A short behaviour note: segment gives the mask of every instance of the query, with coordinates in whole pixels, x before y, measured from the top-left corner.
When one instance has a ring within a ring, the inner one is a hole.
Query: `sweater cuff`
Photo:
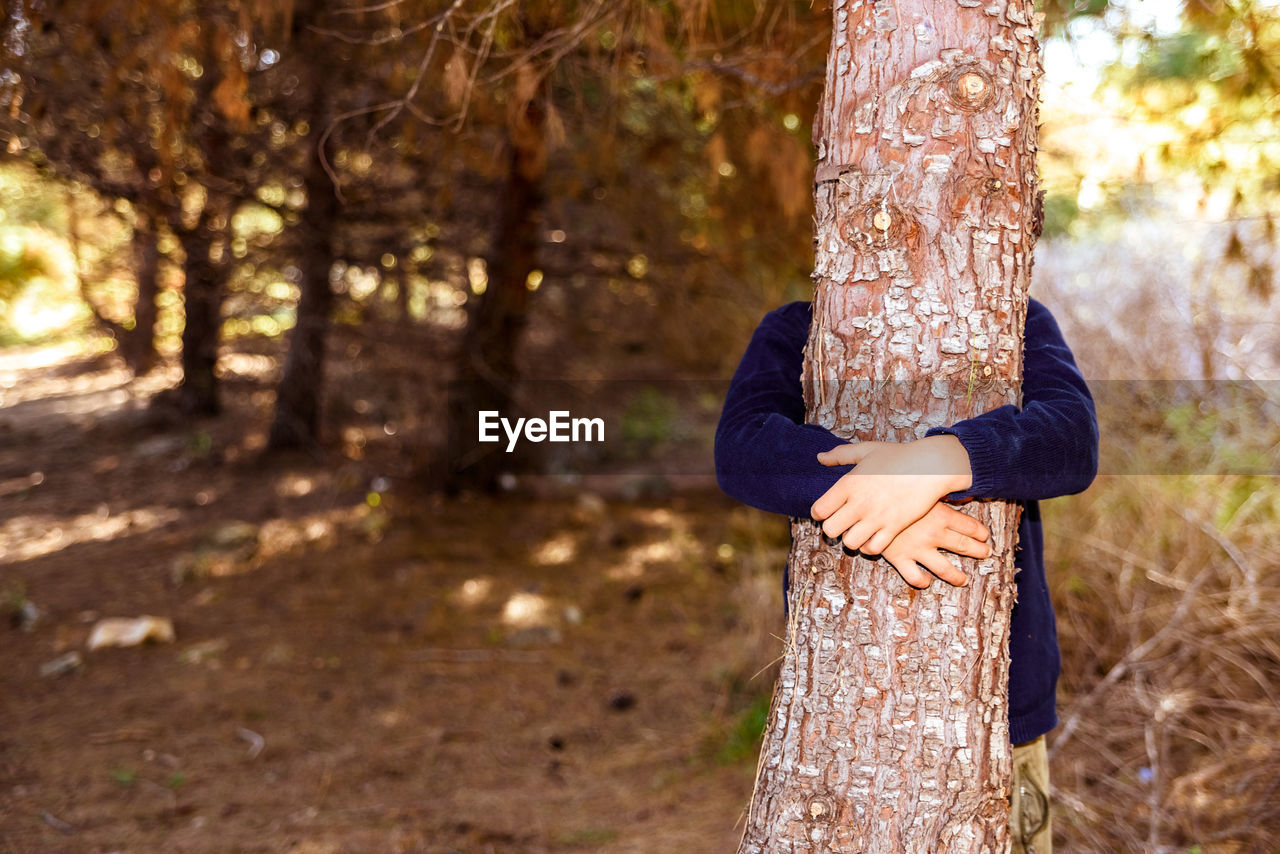
[[[1018,745],[1032,740],[1046,734],[1058,725],[1056,710],[1055,696],[1051,693],[1040,705],[1031,712],[1016,716],[1010,715],[1009,722],[1009,734],[1011,744]]]
[[[936,427],[926,431],[926,437],[938,435],[951,435],[958,439],[967,452],[972,478],[971,485],[967,490],[949,493],[944,499],[951,501],[966,501],[974,498],[993,497],[995,482],[994,472],[999,462],[999,452],[990,439],[988,431],[969,429],[966,424],[961,423],[950,427]]]

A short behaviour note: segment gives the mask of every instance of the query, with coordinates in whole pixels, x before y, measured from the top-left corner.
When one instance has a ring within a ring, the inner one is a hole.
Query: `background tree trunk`
[[[330,276],[333,259],[333,234],[339,208],[334,188],[320,161],[321,152],[316,147],[311,154],[305,181],[307,204],[300,222],[302,254],[299,259],[302,276],[296,323],[291,335],[286,363],[277,390],[275,410],[267,447],[272,450],[307,446],[317,441],[319,432],[326,343],[334,299]],[[323,133],[329,121],[323,114],[316,113],[312,117],[315,138]]]
[[[536,267],[544,198],[541,187],[547,156],[546,119],[547,82],[541,79],[518,107],[509,131],[507,179],[500,198],[497,224],[487,270],[487,286],[469,320],[459,353],[450,407],[446,486],[450,491],[466,486],[488,491],[496,489],[502,452],[476,454],[476,413],[490,409],[506,414],[512,400],[512,390],[517,377],[516,352],[526,323],[529,300],[528,275]]]
[[[332,98],[340,83],[338,67],[320,63],[309,68],[311,92],[299,118],[307,120],[311,129],[307,144],[307,156],[303,179],[307,200],[298,227],[300,233],[298,265],[301,270],[300,293],[295,326],[291,333],[284,368],[276,390],[276,403],[268,441],[269,451],[312,446],[319,440],[324,384],[326,349],[334,300],[330,276],[336,253],[337,229],[341,207],[332,179],[324,167],[322,145],[333,118]],[[305,27],[319,23],[323,4],[311,3],[293,8],[293,28],[298,32],[299,46],[318,57],[327,47]]]
[[[196,89],[194,116],[199,116],[200,128],[195,137],[203,163],[204,205],[192,228],[183,227],[181,209],[174,210],[172,227],[177,233],[185,254],[183,295],[185,318],[182,339],[183,380],[178,390],[178,408],[186,414],[213,415],[220,413],[221,407],[216,370],[222,325],[222,311],[229,252],[230,222],[234,207],[234,199],[224,175],[232,151],[230,127],[217,102],[216,94],[224,78],[222,53],[230,47],[221,43],[219,27],[208,20],[202,28],[201,45],[204,72]],[[196,4],[202,17],[209,18],[205,6]]]
[[[334,299],[330,276],[334,258],[335,231],[340,206],[332,182],[321,162],[320,138],[330,123],[324,87],[316,80],[310,117],[313,143],[304,180],[308,200],[299,225],[301,233],[299,264],[302,274],[296,324],[291,334],[286,362],[277,390],[275,410],[267,446],[272,450],[309,446],[318,440],[319,433],[326,347]]]
[[[1040,23],[1029,0],[899,0],[895,3],[836,0],[824,98],[814,124],[817,143],[815,301],[803,379],[809,419],[851,439],[900,441],[1017,399],[1021,378],[1021,339],[1037,224],[1036,111],[1041,64],[1035,32]],[[812,520],[793,520],[789,602],[791,620],[741,852],[978,852],[1007,850],[1008,793],[1011,768],[1007,709],[1008,637],[1018,512],[1004,502],[981,502],[970,507],[993,530],[993,557],[966,566],[973,584],[959,590],[940,583],[921,593],[908,588],[887,563],[849,555],[825,543]]]
[[[156,223],[150,214],[139,209],[136,214],[133,239],[134,271],[137,289],[134,311],[134,327],[125,333],[120,343],[121,354],[135,375],[144,375],[156,365],[155,329],[158,313],[156,300],[159,292],[160,253]]]
[[[182,357],[183,380],[177,391],[179,409],[185,414],[214,415],[220,411],[220,400],[215,372],[222,321],[223,279],[223,265],[210,256],[218,236],[211,221],[217,217],[206,211],[193,228],[178,231],[179,239],[185,253],[183,294],[184,302],[184,323],[182,337]]]
[[[93,295],[93,283],[101,274],[95,270],[86,275],[80,228],[80,215],[75,193],[69,187],[66,198],[67,234],[74,261],[74,273],[81,298],[93,314],[96,322],[116,340],[119,353],[132,372],[139,376],[148,372],[156,362],[154,328],[157,317],[156,297],[158,293],[159,251],[155,230],[149,215],[140,210],[135,221],[133,243],[134,253],[134,271],[137,288],[134,309],[135,324],[131,327],[111,318]]]

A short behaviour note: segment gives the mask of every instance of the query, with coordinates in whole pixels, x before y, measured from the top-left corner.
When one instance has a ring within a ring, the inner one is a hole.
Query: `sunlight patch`
[[[5,554],[8,562],[28,560],[55,552],[63,548],[80,543],[111,540],[125,533],[133,536],[165,526],[180,518],[181,512],[172,507],[158,506],[137,508],[112,516],[103,504],[97,512],[67,518],[38,514],[13,517],[0,527],[0,542],[6,543]]]
[[[219,356],[219,368],[241,376],[265,379],[273,377],[276,371],[277,361],[267,355],[239,353],[229,353]]]
[[[561,533],[548,540],[537,549],[533,556],[534,561],[540,565],[559,565],[567,563],[575,557],[577,549],[577,543],[569,533]]]
[[[467,579],[460,587],[456,595],[458,599],[463,605],[474,606],[485,600],[492,593],[493,583],[492,579],[485,577]]]
[[[301,497],[309,494],[314,488],[314,478],[293,474],[287,474],[277,482],[276,489],[277,494],[283,497]]]
[[[522,592],[517,592],[510,597],[503,608],[502,621],[507,625],[520,628],[547,624],[550,617],[550,605],[546,598],[537,594]]]

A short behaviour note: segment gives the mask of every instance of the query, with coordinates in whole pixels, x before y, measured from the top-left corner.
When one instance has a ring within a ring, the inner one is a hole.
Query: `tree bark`
[[[928,430],[1019,399],[1023,323],[1039,212],[1035,151],[1040,59],[1032,0],[836,0],[825,90],[817,118],[815,301],[802,381],[809,420],[855,440],[910,441]],[[793,520],[787,640],[740,852],[1006,852],[1011,759],[1007,713],[1008,640],[1018,508],[1004,502],[982,501],[967,506],[992,529],[993,557],[965,563],[971,586],[910,590],[887,564],[829,546],[812,520]]]

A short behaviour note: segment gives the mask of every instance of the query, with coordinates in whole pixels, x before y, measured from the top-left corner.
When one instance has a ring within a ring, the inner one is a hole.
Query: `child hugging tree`
[[[1051,851],[1045,734],[1057,724],[1055,698],[1060,662],[1054,618],[1044,571],[1043,536],[1037,501],[1085,490],[1097,473],[1099,435],[1093,399],[1053,316],[1044,305],[1031,298],[1025,323],[1022,407],[1008,405],[928,432],[924,438],[908,443],[871,442],[851,443],[818,425],[806,423],[801,374],[812,309],[810,302],[793,302],[767,314],[755,332],[731,382],[716,433],[715,456],[719,486],[733,498],[765,511],[816,519],[828,537],[841,539],[845,548],[882,557],[911,587],[926,588],[934,578],[962,586],[969,580],[944,552],[979,558],[989,555],[989,532],[983,524],[949,505],[978,497],[1017,501],[1023,506],[1015,555],[1017,597],[1010,624],[1009,722],[1014,775],[1010,822],[1015,851]]]

